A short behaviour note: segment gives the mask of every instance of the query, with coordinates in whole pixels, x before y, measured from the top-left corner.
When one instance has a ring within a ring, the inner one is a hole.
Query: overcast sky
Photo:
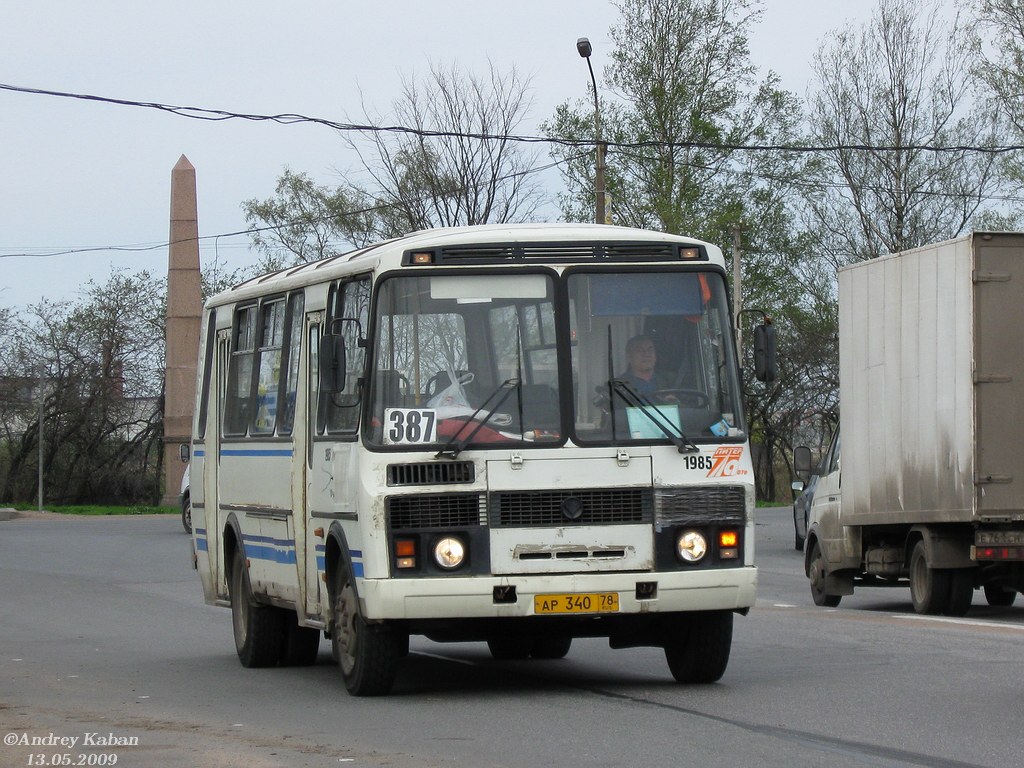
[[[490,58],[500,72],[513,66],[532,79],[535,104],[522,133],[534,133],[558,103],[587,96],[589,74],[574,45],[580,35],[591,38],[596,69],[606,62],[615,7],[600,0],[521,0],[513,4],[472,0],[277,1],[259,0],[90,0],[6,2],[0,28],[0,84],[266,115],[287,112],[341,121],[362,118],[360,95],[372,109],[385,114],[397,93],[401,74],[424,73],[430,62],[455,63],[481,72]],[[0,91],[0,307],[23,307],[36,301],[71,298],[86,279],[105,280],[113,266],[164,271],[167,263],[167,247],[130,254],[103,251],[61,256],[10,256],[76,248],[166,244],[168,233],[170,171],[184,153],[197,169],[200,237],[245,230],[240,203],[248,198],[268,198],[283,168],[307,172],[320,183],[330,184],[354,164],[338,135],[326,127],[233,121],[204,122],[146,109]],[[763,19],[750,40],[755,65],[781,75],[783,87],[804,96],[811,73],[812,54],[832,29],[867,18],[875,4],[866,0],[766,0]],[[209,264],[216,250],[234,266],[250,260],[248,237],[202,240],[201,261]]]

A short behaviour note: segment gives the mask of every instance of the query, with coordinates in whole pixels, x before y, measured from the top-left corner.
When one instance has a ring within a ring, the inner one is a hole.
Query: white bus
[[[207,603],[231,607],[237,655],[246,667],[313,664],[323,634],[329,637],[347,689],[356,696],[388,693],[415,633],[437,641],[486,641],[494,658],[561,658],[576,637],[607,637],[612,647],[662,646],[674,679],[684,683],[717,681],[728,664],[734,613],[744,614],[755,602],[753,475],[722,253],[714,245],[683,237],[606,225],[490,225],[420,232],[248,281],[209,300],[204,311],[190,473],[194,555]],[[657,380],[645,381],[627,370],[627,346],[655,347]],[[774,329],[759,327],[760,359],[773,366]]]

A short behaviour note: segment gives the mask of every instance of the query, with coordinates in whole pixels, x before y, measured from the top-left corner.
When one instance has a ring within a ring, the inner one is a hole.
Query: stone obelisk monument
[[[195,393],[200,328],[201,300],[196,180],[195,167],[182,155],[171,173],[171,203],[167,300],[164,411],[164,457],[165,479],[162,505],[176,506],[185,465],[180,461],[180,446],[190,442]]]

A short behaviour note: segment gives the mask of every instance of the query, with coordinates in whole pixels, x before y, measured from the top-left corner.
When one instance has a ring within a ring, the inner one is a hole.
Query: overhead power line
[[[592,139],[572,139],[557,137],[435,130],[405,126],[383,126],[349,123],[292,113],[270,115],[234,112],[228,110],[140,101],[11,85],[0,83],[0,90],[28,94],[65,98],[164,111],[186,118],[210,121],[243,120],[284,124],[318,124],[341,132],[406,134],[424,138],[463,138],[479,140],[538,144],[542,143],[577,148],[594,146],[597,142]],[[823,153],[848,151],[892,152],[925,151],[943,153],[965,153],[1002,154],[1024,150],[1024,145],[1008,145],[986,146],[914,144],[899,145],[847,144],[764,144],[688,141],[652,141],[634,142],[601,141],[606,147],[622,149],[660,148],[787,152],[798,153]]]
[[[318,217],[311,219],[295,219],[277,224],[249,228],[231,232],[185,238],[175,241],[165,241],[151,244],[98,246],[80,247],[43,251],[34,253],[24,252],[0,253],[0,258],[43,258],[86,253],[111,251],[124,252],[144,252],[164,249],[179,243],[213,241],[228,237],[249,236],[263,232],[283,229],[298,223],[322,222],[338,218],[379,212],[404,205],[414,201],[405,199],[391,202],[382,202],[372,206]],[[570,156],[539,166],[503,175],[492,180],[497,183],[542,172],[577,159],[577,155]],[[460,194],[468,188],[461,188],[452,191],[448,194]],[[419,201],[431,198],[432,194],[424,194]]]

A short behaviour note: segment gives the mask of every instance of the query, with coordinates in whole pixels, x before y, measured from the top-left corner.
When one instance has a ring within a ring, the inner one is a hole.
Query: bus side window
[[[302,293],[294,293],[289,297],[287,327],[287,344],[285,348],[287,374],[283,382],[282,401],[278,433],[282,435],[290,435],[294,426],[296,398],[298,383],[300,353],[303,325],[304,298]]]
[[[199,395],[199,405],[196,434],[200,438],[204,438],[206,434],[207,422],[211,392],[211,379],[216,341],[216,310],[211,310],[209,314],[206,336],[206,343],[202,373],[202,385]]]
[[[225,435],[244,435],[250,418],[250,403],[253,375],[253,362],[256,332],[256,305],[250,305],[236,310],[232,347],[228,375],[228,385],[226,394],[224,431]]]
[[[261,310],[260,343],[259,341],[257,376],[253,413],[252,434],[270,434],[274,432],[279,408],[279,395],[284,335],[285,303],[282,299],[263,303]]]
[[[365,374],[366,347],[361,344],[369,323],[370,281],[367,277],[345,283],[341,286],[336,307],[331,319],[351,318],[360,322],[347,322],[340,325],[346,347],[346,375],[343,391],[339,394],[331,395],[326,398],[328,432],[353,432],[358,429],[362,386]]]

